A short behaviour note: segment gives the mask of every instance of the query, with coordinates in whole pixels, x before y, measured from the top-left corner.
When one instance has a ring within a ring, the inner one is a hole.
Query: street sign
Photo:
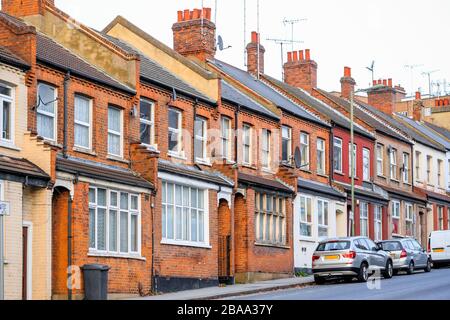
[[[10,214],[10,206],[9,202],[0,201],[0,216],[9,216]]]

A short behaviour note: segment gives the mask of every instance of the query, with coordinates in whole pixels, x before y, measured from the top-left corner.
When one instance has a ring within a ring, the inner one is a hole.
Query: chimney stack
[[[423,111],[424,107],[422,101],[421,93],[416,91],[415,98],[413,105],[413,120],[421,122],[423,119]]]
[[[202,9],[186,10],[177,12],[177,21],[172,28],[173,32],[174,50],[186,57],[193,57],[201,61],[214,58],[216,51],[216,26],[211,20],[211,8],[204,8]]]
[[[382,79],[373,82],[373,86],[368,92],[368,103],[386,114],[391,115],[395,112],[396,103],[399,102],[406,97],[406,93],[404,88],[399,85],[393,87],[393,79]]]
[[[350,99],[351,92],[354,92],[356,81],[352,78],[351,73],[351,68],[349,67],[344,67],[344,75],[341,79],[341,97],[348,99]]]
[[[256,32],[252,32],[251,37],[251,42],[246,46],[247,54],[247,68],[248,72],[253,74],[257,74],[258,70],[258,42],[259,44],[259,70],[260,74],[264,74],[264,60],[265,48],[261,45],[260,40],[260,35]]]
[[[54,0],[2,0],[2,11],[12,16],[18,17],[22,17],[38,15],[43,15],[46,4],[55,7]]]
[[[298,52],[296,51],[288,53],[288,61],[284,65],[284,80],[286,83],[295,87],[301,88],[308,92],[312,93],[312,89],[317,87],[317,63],[313,60],[311,60],[311,54],[309,48],[304,51],[302,50]]]

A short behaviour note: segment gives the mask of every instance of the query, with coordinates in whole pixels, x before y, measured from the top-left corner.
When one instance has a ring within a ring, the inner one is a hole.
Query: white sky
[[[372,60],[376,61],[375,78],[393,78],[395,84],[401,84],[411,93],[411,71],[404,65],[424,65],[414,70],[414,91],[421,86],[423,93],[428,93],[428,79],[421,75],[423,71],[440,70],[432,75],[433,79],[443,81],[447,76],[450,85],[450,63],[448,47],[450,0],[379,0],[375,1],[363,0],[260,0],[261,12],[260,26],[262,42],[266,49],[266,74],[281,78],[281,58],[280,46],[264,39],[271,38],[291,39],[290,26],[283,26],[283,19],[309,19],[295,25],[295,39],[305,42],[294,46],[296,50],[310,48],[312,57],[319,65],[318,77],[319,87],[328,90],[340,90],[340,78],[343,74],[343,67],[347,65],[352,67],[354,77],[360,87],[367,87],[371,81],[371,74],[365,67],[370,65]],[[172,48],[172,35],[171,26],[175,22],[177,10],[200,8],[202,0],[166,0],[162,1],[116,0],[56,0],[56,5],[77,20],[101,31],[117,14],[123,16]],[[218,0],[217,20],[218,34],[222,36],[226,47],[231,44],[232,48],[217,54],[218,58],[243,68],[244,36],[244,0]],[[250,37],[250,31],[256,30],[256,0],[247,0],[247,43]],[[214,8],[215,0],[204,0],[204,5]]]

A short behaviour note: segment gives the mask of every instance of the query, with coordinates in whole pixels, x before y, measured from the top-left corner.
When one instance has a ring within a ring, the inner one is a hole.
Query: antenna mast
[[[260,80],[260,39],[260,0],[257,0],[257,31],[258,35],[257,40],[257,80]]]
[[[283,21],[284,25],[290,24],[291,26],[291,35],[292,47],[292,51],[294,51],[294,25],[300,23],[302,21],[307,21],[307,19],[297,19],[289,20],[285,18]]]
[[[410,70],[410,73],[411,95],[414,96],[415,87],[414,84],[414,70],[420,67],[422,67],[425,65],[421,64],[416,64],[412,65],[405,65],[404,67]]]
[[[422,74],[423,76],[427,76],[428,77],[429,87],[429,96],[432,97],[432,85],[431,76],[432,74],[437,72],[441,70],[432,70],[434,71],[423,72]]]
[[[244,45],[244,65],[246,68],[247,64],[247,51],[246,47],[247,35],[247,15],[246,13],[247,9],[246,0],[244,0],[244,39],[243,37]]]
[[[279,39],[274,39],[268,38],[267,41],[272,41],[281,46],[281,65],[282,79],[284,82],[284,45],[287,44],[302,43],[304,42],[302,41],[289,40]]]

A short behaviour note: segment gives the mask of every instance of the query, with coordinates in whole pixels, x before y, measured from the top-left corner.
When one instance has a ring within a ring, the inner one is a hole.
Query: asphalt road
[[[378,281],[373,281],[368,284],[355,282],[349,283],[345,283],[338,281],[334,281],[321,286],[313,285],[303,288],[283,290],[268,293],[246,296],[235,298],[237,300],[450,300],[450,268],[444,269],[433,269],[431,273],[426,273],[419,271],[414,274],[409,276],[405,273],[401,273],[388,280],[382,279]]]

